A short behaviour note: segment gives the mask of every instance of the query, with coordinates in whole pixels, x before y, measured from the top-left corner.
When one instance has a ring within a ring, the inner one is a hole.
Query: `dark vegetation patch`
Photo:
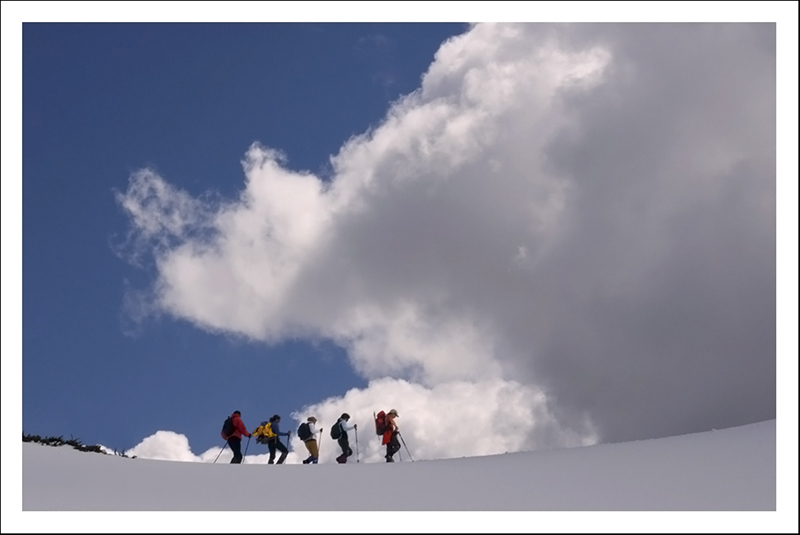
[[[38,435],[28,435],[23,432],[22,438],[23,442],[33,442],[51,446],[59,446],[68,445],[80,451],[107,454],[100,445],[93,445],[91,446],[82,444],[80,440],[70,437],[70,440],[64,440],[63,436],[55,437],[42,437]],[[125,451],[118,451],[115,448],[112,453],[117,456],[128,457],[125,453]]]

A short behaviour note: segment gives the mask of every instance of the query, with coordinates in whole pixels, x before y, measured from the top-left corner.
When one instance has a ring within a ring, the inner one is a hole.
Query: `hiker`
[[[317,431],[315,427],[315,424],[317,420],[314,416],[307,417],[307,422],[303,423],[298,430],[298,437],[303,440],[306,447],[309,452],[310,456],[301,462],[304,464],[318,464],[318,446],[316,438]]]
[[[241,451],[241,439],[242,435],[250,437],[250,435],[241,419],[241,412],[237,410],[233,412],[231,419],[233,426],[233,432],[228,436],[223,435],[223,436],[233,453],[233,457],[230,463],[233,464],[241,464],[243,457]]]
[[[349,446],[349,439],[347,431],[355,429],[357,430],[357,424],[355,424],[351,427],[348,423],[350,418],[350,414],[343,413],[335,425],[340,427],[341,432],[337,441],[342,450],[342,454],[336,458],[337,463],[343,464],[347,462],[347,458],[353,454],[352,450]]]
[[[386,445],[386,454],[385,456],[386,462],[394,462],[393,456],[401,447],[397,437],[399,431],[399,427],[395,421],[399,416],[396,410],[392,408],[386,415],[386,429],[383,434],[382,445]]]
[[[280,440],[280,436],[287,436],[287,443],[290,439],[291,431],[281,432],[279,428],[279,424],[281,419],[280,415],[275,414],[270,418],[271,430],[276,435],[267,439],[267,444],[270,456],[269,457],[268,464],[274,464],[276,450],[280,450],[281,454],[276,464],[283,464],[288,454],[287,446],[283,445]]]

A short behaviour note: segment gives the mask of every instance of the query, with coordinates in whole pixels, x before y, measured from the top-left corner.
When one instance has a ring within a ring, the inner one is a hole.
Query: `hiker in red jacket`
[[[394,462],[393,456],[401,447],[397,437],[399,430],[399,428],[395,421],[399,416],[396,410],[392,409],[386,415],[386,428],[382,438],[382,445],[386,445],[386,454],[385,456],[386,462]]]
[[[241,419],[241,413],[237,410],[232,414],[231,418],[233,426],[233,432],[228,436],[222,435],[230,447],[233,453],[232,464],[239,464],[242,462],[241,443],[241,439],[242,435],[249,437],[251,436]]]

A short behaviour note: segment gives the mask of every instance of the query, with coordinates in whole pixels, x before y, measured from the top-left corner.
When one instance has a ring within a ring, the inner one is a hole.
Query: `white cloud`
[[[413,411],[419,421],[432,420],[451,397],[482,399],[513,394],[534,414],[546,405],[553,432],[546,441],[532,428],[515,428],[506,447],[578,442],[596,438],[678,433],[774,416],[774,265],[774,138],[764,134],[774,127],[774,51],[763,45],[771,29],[757,26],[669,25],[479,25],[442,45],[418,90],[394,104],[379,127],[347,141],[333,160],[331,182],[286,168],[280,152],[254,144],[244,160],[245,188],[238,200],[215,204],[189,198],[151,171],[138,172],[119,201],[130,216],[137,245],[151,244],[159,271],[152,301],[156,308],[205,328],[271,342],[289,336],[326,337],[347,348],[355,370],[369,380],[393,375],[426,402]],[[440,456],[439,438],[426,436],[420,446]],[[473,406],[472,419],[493,419],[494,409]],[[478,440],[462,451],[483,451],[488,446]],[[350,393],[319,408],[339,407]],[[730,379],[717,381],[722,366]]]
[[[146,438],[138,445],[125,452],[126,456],[131,457],[135,456],[138,457],[162,460],[189,461],[198,461],[202,458],[192,454],[190,449],[188,440],[184,435],[169,431],[157,431],[156,433]]]
[[[563,186],[527,161],[525,168],[486,173],[483,153],[492,152],[494,162],[517,162],[504,145],[503,121],[525,109],[531,122],[558,122],[554,95],[558,85],[594,75],[603,67],[597,52],[574,56],[542,53],[524,63],[517,53],[510,64],[491,61],[481,43],[502,36],[513,41],[494,46],[501,52],[519,47],[520,31],[497,28],[488,35],[476,28],[477,39],[456,38],[443,47],[439,57],[458,56],[457,68],[443,76],[435,63],[425,78],[422,90],[398,102],[378,129],[348,142],[333,160],[335,176],[330,186],[311,175],[283,169],[280,153],[254,144],[243,163],[248,181],[239,201],[221,206],[215,214],[203,209],[150,170],[134,174],[130,189],[119,199],[141,237],[179,245],[159,251],[158,306],[207,328],[231,331],[266,341],[297,329],[320,333],[352,346],[369,377],[386,363],[369,362],[386,348],[391,368],[418,367],[436,381],[443,368],[453,368],[444,353],[456,353],[463,364],[457,374],[476,379],[492,367],[491,337],[468,309],[453,310],[445,304],[455,294],[471,290],[463,284],[447,285],[442,279],[424,280],[432,263],[469,274],[483,249],[509,233],[530,237],[561,192]],[[509,243],[488,261],[505,267],[520,249]],[[465,41],[482,52],[468,69],[456,47]],[[211,235],[188,236],[186,226],[192,223],[215,230]],[[540,152],[546,135],[525,139],[531,154]],[[336,257],[352,251],[355,260],[336,270]],[[306,287],[323,296],[313,301],[298,298]],[[527,87],[537,88],[534,101],[521,98]],[[410,273],[392,282],[396,269]],[[475,207],[476,198],[488,200],[484,207]],[[395,262],[394,269],[383,270],[386,260]],[[407,221],[423,216],[422,227]],[[459,83],[449,94],[442,86]],[[469,236],[484,223],[491,227]],[[450,219],[457,227],[441,228]],[[325,265],[325,276],[316,266]]]
[[[400,379],[384,378],[371,381],[366,389],[352,389],[339,398],[328,399],[300,410],[292,415],[299,423],[311,415],[317,416],[319,426],[325,427],[326,432],[342,413],[347,412],[351,417],[350,423],[359,425],[359,444],[361,460],[368,462],[381,462],[386,448],[380,445],[380,437],[376,436],[371,408],[387,411],[397,409],[399,416],[397,422],[405,444],[400,453],[416,459],[437,459],[531,450],[535,444],[539,448],[588,445],[597,440],[589,424],[577,430],[565,429],[555,420],[548,407],[546,398],[542,392],[533,387],[498,379],[473,382],[456,381],[440,383],[430,388]],[[322,462],[341,453],[326,434],[327,451],[323,453]],[[354,436],[350,441],[355,452]]]

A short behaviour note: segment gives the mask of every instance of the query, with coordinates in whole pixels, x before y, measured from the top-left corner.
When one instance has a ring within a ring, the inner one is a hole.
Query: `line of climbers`
[[[287,436],[287,445],[291,438],[291,431],[281,432],[280,427],[281,416],[275,413],[268,421],[264,421],[250,434],[241,419],[241,412],[237,410],[225,420],[221,434],[233,453],[232,464],[240,464],[243,459],[241,448],[241,438],[255,436],[258,443],[267,445],[269,452],[268,464],[274,464],[277,450],[281,452],[276,464],[283,464],[288,454],[288,447],[281,442],[280,437]],[[386,413],[382,410],[374,417],[377,435],[382,436],[382,445],[386,446],[385,462],[394,462],[393,456],[401,447],[398,440],[399,428],[395,420],[400,415],[393,409]],[[317,441],[317,432],[321,439],[322,428],[316,429],[317,417],[311,416],[297,428],[297,435],[303,442],[310,455],[301,462],[305,464],[317,464],[319,456],[319,445]],[[357,439],[357,424],[349,425],[350,415],[344,412],[331,429],[331,438],[336,440],[343,453],[336,458],[337,463],[344,464],[353,453],[349,443],[348,431],[355,430]]]

